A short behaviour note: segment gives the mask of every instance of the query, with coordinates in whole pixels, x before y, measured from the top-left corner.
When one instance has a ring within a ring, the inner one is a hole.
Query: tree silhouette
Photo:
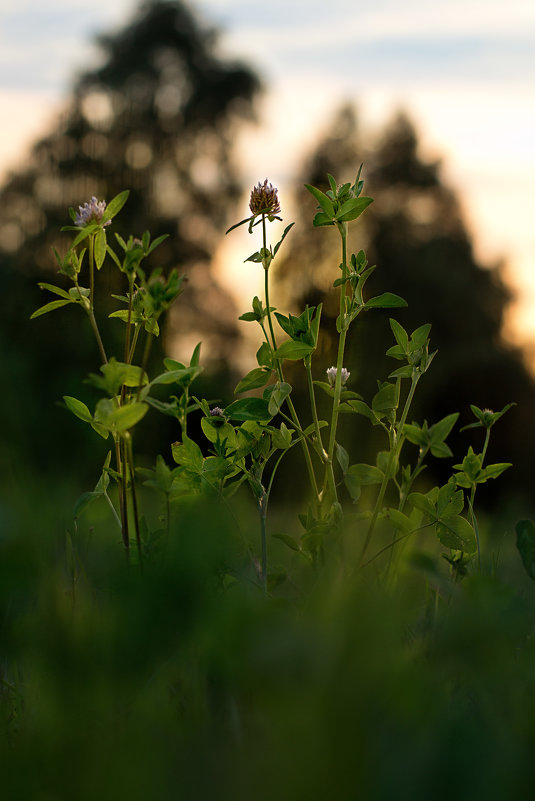
[[[48,280],[55,267],[52,247],[63,253],[68,245],[59,229],[70,222],[67,211],[94,196],[107,199],[128,188],[131,195],[117,222],[119,233],[140,236],[147,228],[154,238],[166,232],[170,237],[153,255],[153,266],[176,267],[187,276],[187,290],[167,328],[167,340],[181,335],[183,359],[190,354],[195,342],[203,339],[203,361],[224,361],[232,352],[238,337],[234,304],[213,276],[211,256],[241,192],[232,158],[232,144],[238,127],[253,116],[252,100],[260,82],[248,68],[215,56],[216,32],[203,27],[184,3],[161,0],[143,5],[130,24],[116,34],[100,37],[102,64],[76,78],[70,101],[55,128],[32,148],[29,167],[11,176],[0,191],[3,213],[0,225],[0,253],[6,303],[0,326],[0,343],[4,367],[12,378],[3,395],[4,416],[9,415],[11,438],[20,450],[24,443],[34,451],[37,444],[60,457],[62,449],[59,441],[51,445],[48,429],[35,415],[35,400],[39,397],[41,413],[49,415],[54,402],[69,391],[74,394],[89,369],[95,370],[96,350],[82,319],[68,312],[28,322],[31,312],[44,301],[35,285],[38,280]],[[99,276],[100,304],[106,302],[118,276],[105,266]],[[111,319],[105,336],[122,336],[121,324]],[[51,412],[69,433],[75,432],[63,413]]]
[[[501,278],[499,265],[486,269],[476,262],[456,194],[441,180],[440,163],[429,163],[420,158],[416,131],[407,116],[400,112],[384,131],[381,141],[366,149],[360,140],[356,116],[352,106],[343,106],[327,134],[307,160],[296,190],[299,194],[300,217],[277,268],[282,285],[282,298],[297,308],[324,300],[328,332],[320,352],[323,368],[335,363],[337,295],[332,286],[339,258],[335,229],[310,229],[316,205],[302,188],[304,181],[328,190],[327,173],[332,173],[339,182],[354,180],[360,164],[364,162],[365,193],[376,199],[353,230],[352,250],[365,249],[370,263],[379,265],[365,288],[373,295],[389,290],[407,299],[408,308],[395,311],[395,316],[409,332],[424,323],[432,323],[431,342],[438,355],[419,387],[413,410],[414,419],[431,423],[454,411],[461,411],[460,426],[473,421],[469,403],[498,410],[510,401],[518,404],[494,429],[489,459],[514,462],[514,467],[500,479],[500,485],[511,492],[522,492],[530,498],[529,455],[534,436],[529,416],[535,385],[525,366],[521,351],[506,344],[501,337],[503,315],[511,297]],[[370,400],[378,379],[384,380],[397,364],[383,355],[393,341],[386,312],[369,312],[359,320],[351,335],[347,364],[352,374],[352,387]],[[350,424],[347,434],[367,449],[373,436],[367,421]],[[475,449],[482,447],[477,438],[457,432],[450,438],[460,457],[472,441]],[[438,478],[447,476],[443,464],[434,462]],[[483,494],[491,501],[493,490],[485,486]]]

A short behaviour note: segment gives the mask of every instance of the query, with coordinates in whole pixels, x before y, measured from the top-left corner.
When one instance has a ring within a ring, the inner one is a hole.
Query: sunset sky
[[[282,192],[299,165],[299,155],[311,148],[336,107],[346,98],[357,102],[364,130],[372,133],[400,107],[406,108],[418,126],[426,155],[443,158],[444,177],[459,193],[479,257],[488,263],[503,255],[508,263],[507,277],[520,296],[507,333],[518,340],[535,339],[535,237],[533,189],[535,182],[535,7],[533,0],[409,0],[376,0],[372,3],[355,0],[246,0],[198,0],[190,3],[205,22],[221,28],[220,47],[224,55],[242,58],[259,72],[267,88],[259,108],[262,125],[246,133],[240,143],[243,181],[248,186],[267,176]],[[94,36],[125,24],[139,6],[135,0],[0,0],[0,178],[21,163],[34,138],[54,124],[54,116],[68,97],[74,75],[94,65],[99,54],[93,43]]]

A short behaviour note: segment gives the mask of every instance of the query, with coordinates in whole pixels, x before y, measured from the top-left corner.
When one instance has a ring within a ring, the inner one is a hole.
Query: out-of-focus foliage
[[[533,588],[509,552],[501,556],[498,576],[473,575],[451,585],[431,560],[414,561],[389,589],[376,587],[372,573],[364,582],[325,566],[307,588],[301,583],[270,599],[245,578],[245,544],[224,507],[204,503],[182,507],[162,560],[147,563],[143,573],[127,565],[109,533],[92,535],[86,527],[55,538],[58,496],[33,494],[40,511],[38,520],[24,497],[17,525],[0,539],[0,769],[5,799],[172,801],[214,799],[229,801],[364,798],[368,801],[441,801],[446,799],[498,801],[531,797],[535,737]]]
[[[343,106],[329,131],[303,166],[302,179],[295,186],[295,205],[297,222],[277,264],[277,279],[284,291],[274,299],[294,304],[296,309],[324,301],[324,321],[331,319],[332,337],[326,336],[322,344],[325,368],[335,363],[334,344],[337,339],[334,323],[337,293],[331,286],[338,273],[337,239],[335,230],[317,229],[312,235],[309,227],[317,206],[301,185],[306,182],[327,190],[326,176],[329,172],[343,181],[353,181],[360,164],[364,163],[365,194],[376,199],[352,233],[351,250],[365,249],[370,265],[377,264],[377,269],[369,280],[369,297],[387,288],[407,299],[408,307],[395,315],[408,330],[431,322],[431,347],[439,353],[420,386],[412,412],[416,420],[428,419],[429,425],[455,410],[461,413],[459,427],[471,421],[469,403],[496,410],[511,402],[518,403],[492,442],[492,451],[515,464],[503,481],[504,490],[522,492],[531,498],[530,452],[535,445],[535,430],[530,420],[535,384],[524,363],[521,352],[502,340],[502,320],[511,296],[503,282],[499,265],[487,269],[476,261],[458,197],[462,197],[462,185],[454,191],[443,182],[439,163],[430,163],[421,157],[416,131],[405,114],[396,115],[377,143],[362,142],[353,108]],[[376,378],[385,377],[397,365],[383,355],[392,339],[386,313],[362,317],[350,337],[347,368],[351,370],[351,388],[369,398],[376,390]],[[366,421],[352,434],[356,448],[368,448],[371,431]],[[467,449],[467,436],[454,433],[451,440],[453,449]]]
[[[260,84],[249,69],[216,56],[217,33],[202,26],[185,3],[160,1],[144,4],[130,24],[114,35],[100,37],[102,56],[100,65],[80,75],[75,82],[70,101],[54,129],[33,147],[28,168],[11,176],[1,190],[0,261],[3,300],[0,321],[0,351],[4,373],[11,376],[2,393],[2,419],[10,421],[2,434],[2,442],[34,456],[36,448],[48,462],[62,451],[57,434],[63,429],[63,442],[80,436],[74,425],[53,403],[64,394],[71,394],[98,358],[88,325],[75,308],[52,322],[46,318],[29,322],[30,313],[44,302],[36,281],[49,279],[57,267],[51,247],[63,253],[69,243],[59,229],[70,222],[65,209],[79,206],[93,195],[106,200],[127,188],[131,194],[121,216],[121,232],[141,236],[147,228],[153,237],[170,234],[152,262],[168,271],[175,267],[187,275],[187,302],[179,305],[167,331],[167,339],[181,334],[185,355],[202,338],[204,364],[229,358],[237,340],[236,309],[213,275],[210,259],[241,193],[232,159],[232,142],[240,125],[253,118],[252,99]],[[96,305],[109,312],[120,306],[106,306],[117,272],[105,267],[98,276]],[[104,336],[122,335],[120,322],[110,320]],[[156,348],[152,358],[162,360]],[[49,434],[54,429],[56,435],[54,444]]]

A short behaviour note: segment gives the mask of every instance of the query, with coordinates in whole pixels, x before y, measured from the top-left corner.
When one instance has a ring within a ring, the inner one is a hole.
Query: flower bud
[[[334,365],[326,370],[328,380],[331,387],[334,387],[335,385],[337,373],[337,369]],[[341,384],[343,387],[346,383],[350,375],[350,371],[343,367],[341,369]]]
[[[277,189],[272,186],[266,178],[263,184],[259,182],[253,189],[251,193],[249,206],[253,215],[259,215],[263,213],[270,215],[277,215],[281,210],[278,198]]]

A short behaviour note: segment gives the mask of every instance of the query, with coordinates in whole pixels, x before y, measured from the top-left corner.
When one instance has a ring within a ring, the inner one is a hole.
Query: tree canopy
[[[39,394],[43,408],[48,408],[95,365],[96,349],[82,319],[67,313],[29,322],[30,313],[43,302],[36,284],[56,269],[52,248],[64,253],[67,243],[59,228],[69,223],[68,206],[76,207],[94,195],[105,200],[128,188],[131,195],[118,220],[120,234],[140,236],[148,228],[153,238],[169,233],[169,239],[154,253],[155,267],[176,268],[187,277],[187,299],[171,318],[167,337],[180,334],[190,350],[202,338],[204,360],[226,361],[239,337],[233,300],[220,288],[212,271],[212,255],[221,233],[227,227],[241,189],[233,161],[232,144],[238,127],[254,117],[252,101],[261,84],[248,67],[222,59],[216,54],[217,32],[203,25],[185,3],[168,0],[144,3],[125,29],[100,37],[101,64],[77,77],[64,111],[54,128],[32,148],[28,167],[10,176],[0,191],[4,211],[0,225],[0,253],[5,292],[10,299],[2,314],[0,337],[4,365],[19,386],[6,388],[3,400],[19,444],[45,440],[45,433],[32,414],[32,405]],[[101,304],[107,302],[116,274],[105,266],[99,276]],[[117,320],[110,320],[108,335],[121,334]]]

